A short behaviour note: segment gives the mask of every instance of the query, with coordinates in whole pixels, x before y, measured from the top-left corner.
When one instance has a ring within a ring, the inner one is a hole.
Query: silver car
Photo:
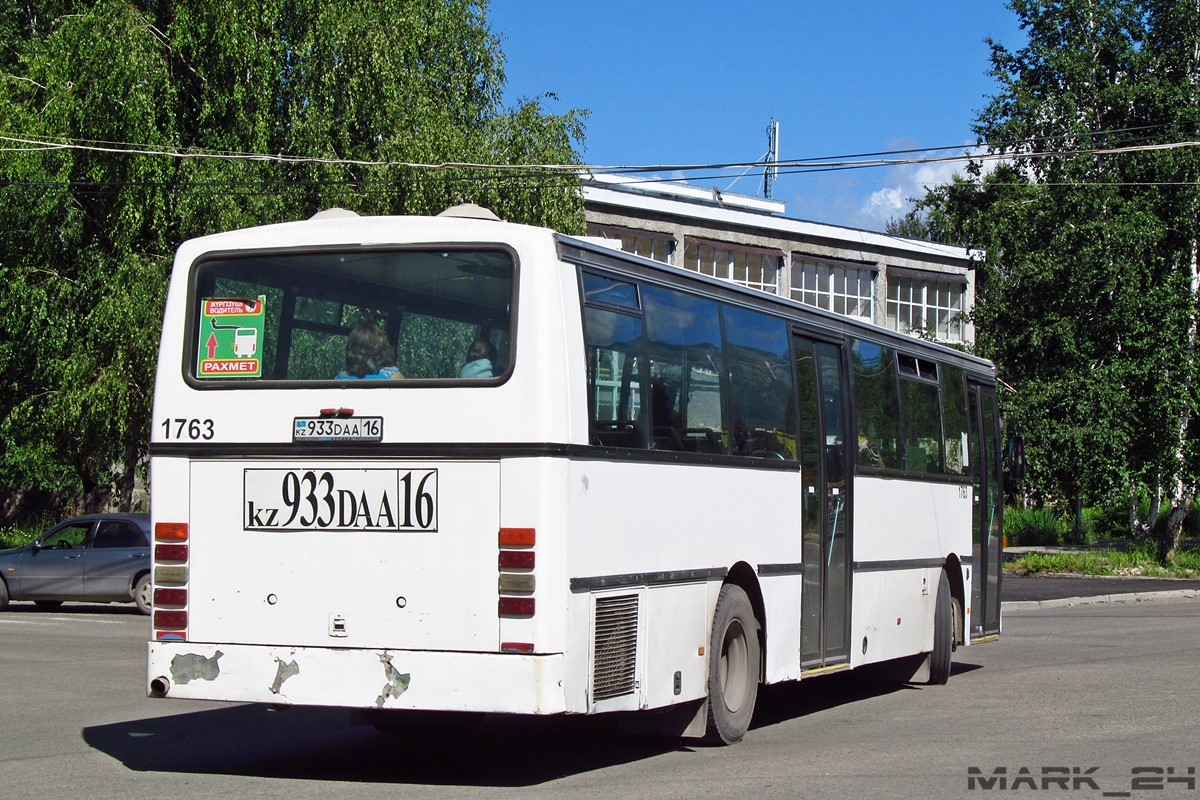
[[[11,600],[32,600],[41,608],[56,608],[66,601],[103,602],[135,602],[142,613],[150,614],[152,605],[150,523],[148,514],[87,514],[69,519],[56,525],[31,544],[21,548],[0,551],[0,610],[5,609]]]

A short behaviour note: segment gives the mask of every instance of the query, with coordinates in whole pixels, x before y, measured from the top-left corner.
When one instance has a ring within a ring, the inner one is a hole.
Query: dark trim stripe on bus
[[[229,457],[248,458],[315,459],[325,458],[398,459],[441,458],[464,459],[479,458],[492,459],[522,457],[559,457],[582,461],[632,462],[700,466],[715,466],[790,472],[799,472],[799,462],[776,459],[677,451],[628,449],[602,446],[553,443],[358,443],[336,442],[203,444],[192,442],[155,442],[150,445],[150,456],[168,456],[204,459]]]
[[[723,579],[728,573],[727,568],[713,567],[709,568],[642,573],[633,573],[576,578],[570,578],[570,591],[575,592],[582,592],[598,589],[623,588],[696,582],[714,579]]]
[[[757,571],[760,576],[776,576],[799,575],[803,573],[803,564],[798,562],[796,563],[762,564],[758,565]]]
[[[689,465],[791,472],[798,472],[800,465],[797,461],[729,455],[556,443],[428,443],[268,442],[197,443],[199,442],[151,442],[149,455],[159,457],[218,458],[269,458],[290,459],[349,458],[372,459],[384,458],[403,459],[439,458],[463,459],[480,458],[559,457],[582,461]],[[944,474],[856,468],[856,477],[964,485],[971,485],[970,475]]]
[[[945,560],[938,558],[929,559],[906,559],[871,561],[858,561],[852,562],[852,571],[859,572],[901,571],[928,568],[941,568],[945,566]]]
[[[727,568],[712,568],[670,571],[647,573],[633,573],[576,578],[569,579],[572,593],[596,589],[622,588],[682,583],[724,578],[728,572]],[[854,572],[900,571],[927,568],[942,568],[945,564],[944,559],[907,559],[861,562],[853,562],[852,567]],[[759,564],[758,571],[759,576],[798,575],[803,573],[803,563],[780,563],[776,564]]]

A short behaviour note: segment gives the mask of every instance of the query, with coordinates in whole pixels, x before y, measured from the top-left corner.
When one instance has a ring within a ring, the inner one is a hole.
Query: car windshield
[[[365,250],[361,248],[350,251],[261,253],[202,261],[194,271],[191,305],[191,349],[184,369],[199,384],[217,386],[344,381],[382,378],[421,382],[451,382],[500,378],[510,363],[514,268],[511,254],[499,249]],[[363,385],[399,386],[405,383],[364,380]]]

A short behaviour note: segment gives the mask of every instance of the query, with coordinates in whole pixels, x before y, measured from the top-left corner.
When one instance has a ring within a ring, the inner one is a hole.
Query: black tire
[[[707,686],[708,692],[708,718],[705,739],[713,744],[732,744],[741,740],[749,728],[757,696],[761,658],[758,622],[746,593],[736,585],[726,584],[721,590],[716,604],[710,640]]]
[[[933,630],[933,648],[929,657],[929,677],[927,683],[931,685],[943,685],[947,683],[951,672],[951,655],[953,648],[953,639],[954,629],[952,600],[949,581],[945,571],[941,571],[939,580]]]
[[[34,601],[37,608],[44,611],[49,611],[57,609],[62,606],[63,601],[59,600],[38,600]]]
[[[133,592],[133,598],[140,613],[144,615],[151,615],[153,608],[153,591],[151,577],[149,573],[139,577],[134,585]]]
[[[6,584],[2,578],[0,578],[0,611],[4,610],[9,606],[10,599]]]

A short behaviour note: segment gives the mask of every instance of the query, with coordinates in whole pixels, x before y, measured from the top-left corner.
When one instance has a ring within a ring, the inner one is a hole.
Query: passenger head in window
[[[404,377],[395,365],[395,354],[383,329],[376,324],[364,322],[356,325],[350,333],[347,340],[345,369],[335,377],[338,379],[383,379]]]
[[[495,350],[491,343],[483,339],[476,339],[470,345],[467,352],[467,361],[459,371],[459,378],[468,379],[488,378],[493,377],[494,371],[493,362],[495,358]]]

